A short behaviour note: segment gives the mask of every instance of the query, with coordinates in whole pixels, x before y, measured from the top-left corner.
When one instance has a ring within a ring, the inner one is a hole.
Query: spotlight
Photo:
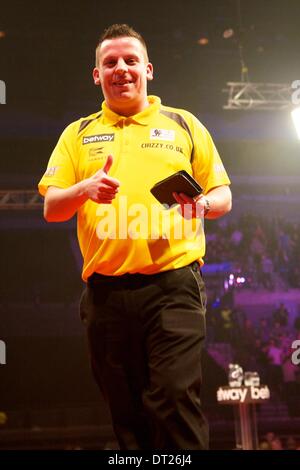
[[[234,30],[230,28],[228,29],[226,29],[223,33],[223,37],[224,39],[228,39],[234,36]]]
[[[204,46],[208,45],[209,41],[210,40],[206,37],[202,37],[198,39],[197,43],[202,46]]]
[[[298,136],[299,141],[300,139],[300,107],[296,108],[291,112],[292,119]]]

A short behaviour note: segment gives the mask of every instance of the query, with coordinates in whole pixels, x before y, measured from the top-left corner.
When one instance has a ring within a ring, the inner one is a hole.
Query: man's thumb
[[[112,155],[108,155],[106,162],[103,168],[102,167],[102,171],[106,173],[106,175],[109,171],[113,163],[113,157]]]

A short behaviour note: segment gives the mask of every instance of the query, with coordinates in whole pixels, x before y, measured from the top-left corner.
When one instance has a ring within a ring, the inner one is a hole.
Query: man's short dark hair
[[[134,30],[133,28],[126,24],[114,24],[105,29],[98,42],[96,49],[96,67],[98,64],[98,52],[101,46],[102,42],[108,39],[112,39],[122,37],[131,37],[135,38],[139,40],[145,50],[146,56],[148,61],[148,55],[146,43],[144,39],[141,34]]]

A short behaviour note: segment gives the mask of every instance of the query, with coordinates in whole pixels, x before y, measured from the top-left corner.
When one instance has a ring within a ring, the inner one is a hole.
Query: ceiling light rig
[[[226,29],[223,34],[223,39],[228,39],[235,36],[238,46],[241,70],[241,80],[238,82],[227,82],[227,87],[222,91],[227,93],[227,103],[222,108],[226,110],[267,110],[271,111],[278,110],[282,110],[290,108],[292,103],[291,98],[291,84],[262,83],[258,83],[250,81],[249,72],[244,56],[243,38],[245,31],[242,21],[241,6],[241,0],[237,0],[238,31],[236,35],[233,29]]]
[[[43,201],[37,190],[0,190],[0,210],[22,210],[43,209]]]
[[[260,83],[240,81],[240,82],[227,82],[227,87],[222,91],[228,94],[227,104],[223,106],[223,109],[228,110],[267,110],[271,111],[288,109],[291,105],[291,84]]]

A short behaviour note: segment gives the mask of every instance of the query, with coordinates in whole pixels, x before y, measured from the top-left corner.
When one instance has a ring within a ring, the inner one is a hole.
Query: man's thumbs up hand
[[[118,180],[111,177],[108,174],[110,170],[113,163],[113,156],[109,154],[103,167],[99,170],[91,177],[86,180],[86,192],[89,198],[90,199],[95,202],[100,203],[110,204],[117,194],[120,184]]]

